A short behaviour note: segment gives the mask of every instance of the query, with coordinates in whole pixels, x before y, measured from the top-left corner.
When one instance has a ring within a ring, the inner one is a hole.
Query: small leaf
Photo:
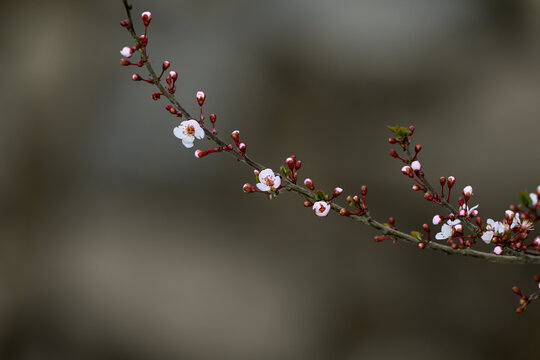
[[[282,165],[280,168],[281,173],[288,178],[291,178],[292,176],[291,170],[288,168]]]
[[[530,197],[528,192],[526,190],[519,193],[518,196],[521,203],[526,206],[530,206],[532,203],[532,201]]]
[[[317,201],[326,200],[326,195],[323,190],[318,190],[316,193],[315,200]]]
[[[396,125],[397,126],[391,127],[392,126],[387,126],[388,129],[394,133],[399,140],[401,140],[409,136],[411,131],[404,127],[400,127]]]
[[[411,235],[419,241],[422,241],[423,240],[422,235],[420,232],[416,231],[411,231]]]

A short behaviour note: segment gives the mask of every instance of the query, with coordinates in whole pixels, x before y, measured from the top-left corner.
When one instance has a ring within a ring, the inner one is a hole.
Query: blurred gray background
[[[134,69],[119,66],[120,51],[131,39],[119,23],[125,16],[121,1],[5,1],[1,2],[2,56],[0,162],[0,358],[9,360],[60,359],[238,359],[538,359],[540,304],[533,304],[523,316],[514,313],[518,298],[509,290],[513,284],[532,292],[538,267],[500,265],[424,251],[402,244],[374,243],[375,231],[333,214],[326,219],[317,218],[294,194],[284,194],[275,201],[242,193],[242,184],[253,181],[252,171],[223,154],[198,160],[171,134],[178,121],[164,111],[165,101],[153,102],[151,85],[130,81]],[[135,16],[148,9],[154,15],[149,31],[149,52],[156,65],[167,58],[179,74],[178,95],[187,110],[197,113],[196,90],[207,92],[206,111],[218,113],[218,129],[223,137],[238,128],[253,158],[275,169],[293,152],[304,162],[300,178],[311,177],[319,188],[343,187],[346,193],[358,193],[362,184],[369,185],[368,201],[374,217],[383,220],[393,215],[404,232],[419,228],[440,210],[410,190],[411,181],[400,173],[401,164],[388,156],[388,125],[417,125],[415,140],[424,146],[421,159],[428,178],[455,175],[458,189],[472,184],[482,217],[499,217],[522,189],[534,189],[540,182],[538,137],[540,133],[540,3],[532,0],[244,1],[139,1],[134,2]],[[196,147],[211,147],[208,141],[198,141]]]

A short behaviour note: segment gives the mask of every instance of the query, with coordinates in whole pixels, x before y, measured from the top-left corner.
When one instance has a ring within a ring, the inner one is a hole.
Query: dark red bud
[[[367,195],[368,187],[366,185],[362,185],[364,186],[361,186],[361,193],[364,197],[365,196]]]
[[[398,141],[394,138],[390,137],[388,140],[388,141],[390,144],[394,144]]]
[[[395,149],[391,149],[389,153],[390,155],[390,156],[394,157],[398,157],[399,156]]]

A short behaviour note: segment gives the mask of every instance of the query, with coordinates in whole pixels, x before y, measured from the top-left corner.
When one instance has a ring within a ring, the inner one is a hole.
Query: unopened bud
[[[417,171],[421,170],[421,165],[419,161],[417,160],[416,160],[412,162],[411,165],[412,170]]]
[[[480,217],[476,217],[475,222],[477,226],[481,227],[482,225],[482,218]]]
[[[423,242],[419,242],[417,245],[420,249],[424,249],[426,246],[427,245]]]
[[[408,127],[410,132],[409,136],[410,135],[411,135],[413,134],[415,130],[415,126],[412,125]]]
[[[389,217],[388,219],[389,223],[391,226],[395,226],[395,218],[393,217]]]
[[[170,71],[169,73],[169,77],[174,81],[176,81],[178,77],[178,75],[176,71]]]
[[[362,185],[361,188],[361,193],[364,197],[365,196],[367,195],[368,187],[366,185]]]
[[[443,219],[441,215],[435,215],[432,220],[432,223],[435,225],[439,225],[443,220]]]
[[[302,163],[299,159],[298,162],[297,160],[294,166],[295,170],[299,170],[302,165]]]
[[[342,194],[343,190],[342,188],[338,187],[336,187],[333,191],[333,196],[336,197]]]
[[[462,192],[466,199],[467,199],[474,195],[473,192],[473,190],[471,186],[466,186],[463,190]]]
[[[378,235],[380,236],[375,236],[374,238],[375,242],[382,242],[385,238],[385,236],[384,236]]]
[[[154,92],[152,95],[152,99],[155,100],[159,100],[161,95],[161,93],[159,92]]]
[[[304,201],[304,206],[307,207],[312,207],[313,205],[314,204],[310,201]]]
[[[422,225],[422,227],[425,232],[429,232],[430,231],[430,227],[429,224],[425,223]]]
[[[148,40],[145,34],[139,36],[139,41],[142,46],[146,46],[148,44]]]
[[[417,184],[413,184],[415,185],[412,185],[412,189],[413,191],[417,191],[421,189],[420,188]]]
[[[152,16],[150,12],[148,11],[146,11],[142,13],[141,16],[143,23],[146,26],[148,26],[152,18]]]
[[[245,193],[249,193],[255,191],[255,189],[251,184],[247,183],[243,185],[243,190]]]
[[[415,150],[417,153],[421,151],[422,147],[422,145],[420,144],[416,144],[415,146]]]
[[[424,195],[424,198],[429,201],[432,201],[433,200],[433,196],[430,192],[426,192]]]
[[[441,186],[444,186],[446,182],[446,178],[444,177],[440,177],[440,182]]]
[[[395,144],[397,141],[395,138],[391,137],[388,139],[388,142],[391,144]]]
[[[198,91],[196,95],[196,99],[197,99],[199,105],[202,106],[203,106],[204,102],[205,102],[206,96],[204,92],[200,91]]]
[[[199,149],[195,151],[195,157],[197,158],[201,158],[207,155],[208,153],[207,151],[199,150]]]
[[[162,65],[162,70],[164,71],[170,67],[170,62],[166,60],[165,60]]]
[[[360,198],[356,195],[353,196],[353,200],[356,204],[360,204]]]
[[[124,66],[127,66],[131,64],[132,63],[128,60],[124,58],[123,58],[121,59],[120,60],[120,64]]]
[[[311,190],[314,190],[314,185],[311,179],[307,178],[304,181],[304,185]]]
[[[510,210],[506,210],[505,213],[505,217],[507,221],[512,221],[515,215],[515,213],[514,212]]]
[[[212,124],[216,122],[216,114],[212,113],[209,117]]]
[[[239,139],[239,132],[240,131],[236,130],[232,132],[231,135],[232,139],[236,141],[236,143]]]
[[[452,188],[455,182],[455,177],[451,176],[450,175],[447,179],[447,182],[448,188]]]
[[[408,176],[412,178],[414,176],[412,168],[410,166],[406,165],[407,166],[402,167],[401,171],[403,174]]]
[[[286,163],[291,170],[294,169],[295,162],[294,161],[291,156],[286,159]]]
[[[340,211],[340,215],[344,216],[348,216],[350,213],[350,211],[344,208],[343,207]]]
[[[247,147],[245,143],[242,142],[238,144],[238,146],[239,150],[243,152],[245,151]]]
[[[134,81],[138,81],[142,80],[141,76],[138,74],[133,74],[132,76],[132,80]]]
[[[167,104],[165,108],[172,114],[176,114],[177,112],[177,111],[173,106],[169,104],[168,106]]]
[[[121,51],[120,50],[121,55],[127,58],[131,57],[134,51],[131,47],[126,47],[128,46],[124,47],[123,47]]]
[[[389,153],[390,155],[390,156],[394,157],[398,157],[399,156],[395,149],[391,149]]]

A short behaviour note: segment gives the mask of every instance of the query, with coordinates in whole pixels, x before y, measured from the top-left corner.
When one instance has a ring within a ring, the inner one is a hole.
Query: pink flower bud
[[[394,144],[398,141],[394,138],[390,137],[388,140],[388,141],[390,144]]]
[[[216,122],[216,114],[212,113],[209,117],[212,124]]]
[[[313,205],[314,204],[310,201],[304,201],[303,205],[306,207],[312,207]]]
[[[410,166],[406,165],[407,166],[402,167],[401,171],[403,174],[408,176],[412,178],[414,176],[412,168]]]
[[[430,227],[429,224],[425,223],[422,225],[422,227],[425,232],[429,232],[430,231]]]
[[[353,196],[353,200],[356,204],[360,204],[360,198],[356,195]]]
[[[176,71],[170,71],[169,73],[169,77],[174,81],[176,81],[178,77],[178,75]]]
[[[416,146],[415,144],[415,150],[417,153],[421,151],[422,147],[422,146],[421,144],[417,144]]]
[[[133,74],[132,76],[132,80],[134,81],[138,81],[142,80],[141,76],[138,74]]]
[[[304,185],[311,190],[314,190],[314,186],[312,180],[308,178],[307,177],[304,181]]]
[[[344,208],[343,207],[340,211],[340,215],[344,216],[348,216],[350,213],[350,211]]]
[[[240,131],[236,130],[232,132],[231,135],[232,139],[235,140],[236,143],[239,139],[239,132]]]
[[[199,149],[195,151],[195,157],[197,158],[201,158],[207,155],[208,153],[208,152],[201,150],[200,151]]]
[[[432,223],[435,225],[439,225],[443,220],[443,219],[441,215],[435,215],[432,220]]]
[[[416,245],[421,249],[424,249],[426,246],[426,244],[422,242],[420,242]]]
[[[361,188],[361,193],[364,197],[365,196],[367,195],[368,187],[366,185],[362,185]]]
[[[506,220],[511,221],[512,221],[515,215],[515,213],[514,212],[510,210],[506,210],[505,212],[505,216]]]
[[[127,66],[131,64],[131,62],[124,58],[120,59],[120,64],[124,66]]]
[[[152,16],[150,12],[148,11],[146,11],[142,13],[141,16],[143,23],[146,26],[148,26],[152,18]]]
[[[421,170],[421,165],[419,161],[416,160],[412,162],[411,165],[412,170],[417,171]]]
[[[177,110],[171,105],[166,105],[165,109],[166,108],[171,114],[176,114],[177,112]]]
[[[433,196],[430,192],[426,192],[424,195],[424,198],[429,201],[432,201],[433,200]]]
[[[253,172],[256,177],[261,173],[259,171],[255,169]]]
[[[139,41],[142,46],[146,46],[148,44],[148,40],[145,34],[139,36]]]
[[[375,242],[382,242],[385,238],[385,236],[384,236],[378,235],[380,236],[375,236],[374,238]]]
[[[121,51],[120,50],[121,55],[127,58],[131,57],[134,51],[131,47],[126,47],[128,46],[124,47],[123,47]]]
[[[203,106],[204,102],[205,102],[206,96],[204,92],[200,91],[198,91],[196,95],[197,100],[199,105],[202,106]]]
[[[152,99],[155,100],[159,100],[161,95],[161,93],[159,92],[154,92],[152,95]]]
[[[336,197],[342,194],[343,190],[342,188],[338,187],[336,187],[333,191],[333,196]]]
[[[466,199],[471,198],[469,197],[473,196],[473,190],[471,186],[466,186],[463,190],[462,192]]]
[[[419,189],[421,188],[417,185],[416,184],[412,185],[412,190],[415,191],[421,190]]]
[[[462,233],[463,231],[463,225],[461,224],[456,224],[454,227],[455,231],[458,233]]]
[[[503,250],[501,246],[497,246],[493,249],[493,253],[497,255],[500,255],[503,251]]]
[[[444,186],[446,182],[446,178],[444,177],[440,177],[440,182],[441,186]]]
[[[468,214],[467,213],[465,209],[461,209],[460,211],[459,209],[459,215],[460,217],[464,217]]]
[[[412,125],[410,126],[409,127],[410,134],[408,135],[412,135],[413,134],[415,130],[415,126]]]
[[[247,147],[245,143],[242,142],[238,144],[238,146],[239,150],[243,152],[245,151]]]
[[[129,20],[127,19],[125,19],[121,21],[120,24],[123,28],[124,27],[128,28],[129,26]]]
[[[286,159],[286,163],[291,170],[294,169],[295,162],[294,161],[291,156]]]
[[[243,190],[245,193],[249,193],[255,191],[255,189],[251,184],[247,183],[243,185]]]
[[[455,182],[455,177],[451,176],[450,175],[447,179],[447,183],[449,188],[452,188]]]
[[[390,155],[390,156],[394,157],[398,157],[399,156],[395,149],[391,149],[389,153]]]
[[[162,70],[164,71],[170,67],[170,62],[166,60],[165,60],[162,65]]]
[[[302,164],[303,163],[299,160],[297,161],[296,162],[294,166],[295,170],[299,170]]]

